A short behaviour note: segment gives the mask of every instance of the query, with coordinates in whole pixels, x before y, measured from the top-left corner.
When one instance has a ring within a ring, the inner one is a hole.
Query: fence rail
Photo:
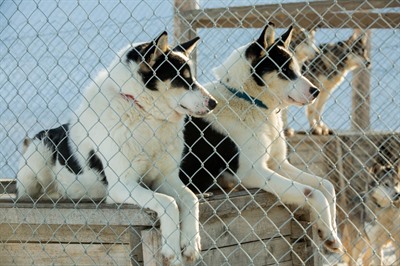
[[[240,6],[191,10],[181,12],[182,19],[188,23],[192,28],[237,28],[241,27],[248,28],[260,28],[264,26],[266,20],[273,20],[277,27],[288,27],[295,23],[295,24],[307,29],[314,28],[359,28],[363,29],[386,28],[396,28],[400,22],[397,12],[378,11],[387,8],[399,8],[399,1],[381,1],[377,0],[365,1],[358,1],[339,1],[334,3],[327,1],[314,1],[310,2],[269,4],[261,5]]]

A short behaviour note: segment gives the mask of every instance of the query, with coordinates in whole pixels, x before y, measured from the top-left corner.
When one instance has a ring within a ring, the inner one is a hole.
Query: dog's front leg
[[[320,135],[326,135],[330,134],[330,130],[329,130],[328,126],[325,125],[321,118],[322,113],[324,109],[324,107],[330,95],[330,91],[327,89],[321,89],[321,90],[317,98],[314,103],[308,105],[306,109],[306,112],[309,123],[313,134]]]
[[[123,177],[112,176],[109,171],[107,175],[109,183],[109,192],[107,200],[108,203],[123,203],[134,204],[144,208],[148,208],[156,212],[160,220],[160,224],[162,240],[162,248],[161,253],[167,265],[182,265],[182,260],[179,242],[180,238],[179,219],[179,211],[175,199],[170,196],[155,192],[145,188],[136,182],[130,181]]]
[[[241,183],[248,188],[260,188],[268,192],[275,194],[283,203],[290,204],[295,204],[298,206],[302,206],[307,203],[310,208],[312,216],[316,221],[319,236],[324,240],[325,247],[332,251],[337,252],[341,251],[342,245],[332,225],[332,221],[328,201],[325,197],[322,192],[311,187],[289,179],[272,171],[265,166],[259,164],[247,169],[241,168],[237,175],[242,178]]]
[[[291,164],[286,160],[277,167],[274,167],[274,169],[277,173],[290,179],[298,182],[312,187],[319,190],[323,193],[329,204],[332,221],[332,226],[337,234],[336,215],[336,195],[334,185],[330,181],[314,175],[305,172],[297,168]]]
[[[199,258],[201,249],[199,227],[199,204],[198,199],[195,194],[182,183],[178,176],[179,172],[175,171],[170,175],[163,179],[159,179],[159,181],[153,185],[156,190],[162,193],[169,195],[175,199],[179,207],[181,223],[181,248],[183,251],[183,255],[188,262],[193,262]]]

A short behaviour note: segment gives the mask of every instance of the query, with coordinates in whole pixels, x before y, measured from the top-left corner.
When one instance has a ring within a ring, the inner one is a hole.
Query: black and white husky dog
[[[275,41],[273,24],[265,27],[260,37],[256,41],[234,50],[224,63],[215,70],[218,80],[205,86],[219,103],[212,115],[202,118],[188,118],[185,127],[185,150],[181,167],[181,179],[195,191],[206,191],[219,184],[238,183],[247,188],[259,188],[274,194],[284,203],[309,206],[325,246],[332,251],[339,251],[343,245],[337,235],[336,222],[336,198],[333,184],[327,180],[304,172],[296,168],[287,161],[287,150],[280,110],[290,105],[302,106],[313,102],[320,91],[303,76],[298,63],[288,49],[291,39],[292,27]]]
[[[168,36],[165,32],[151,42],[133,44],[120,52],[117,57],[106,70],[101,71],[84,93],[84,98],[80,106],[74,113],[69,123],[57,128],[40,132],[31,141],[25,141],[24,153],[17,179],[18,198],[37,198],[45,195],[53,199],[66,198],[74,199],[89,198],[107,198],[107,202],[135,204],[155,211],[158,215],[161,223],[162,241],[162,254],[167,262],[172,265],[182,264],[181,249],[186,260],[192,261],[198,258],[200,247],[198,199],[179,179],[179,166],[184,146],[182,131],[186,114],[201,117],[209,114],[216,105],[216,100],[198,83],[193,75],[192,66],[188,56],[195,47],[199,37],[171,49],[168,45]]]

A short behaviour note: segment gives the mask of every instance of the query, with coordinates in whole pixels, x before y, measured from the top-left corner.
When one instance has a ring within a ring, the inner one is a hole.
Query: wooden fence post
[[[174,0],[174,38],[176,43],[179,43],[187,41],[197,36],[197,29],[192,26],[180,13],[184,11],[195,10],[199,8],[198,0]],[[196,50],[191,54],[191,58],[193,62],[194,68],[194,75],[197,76],[197,52]]]
[[[361,67],[353,71],[352,90],[352,100],[351,129],[354,131],[364,131],[370,129],[370,105],[371,101],[370,90],[370,70],[365,67]],[[366,43],[366,49],[367,55],[370,59],[371,47],[371,31],[367,29],[365,33]]]
[[[195,10],[199,8],[199,5],[197,0],[174,0],[174,35],[176,42],[184,42],[189,40],[195,37],[196,35],[196,29],[192,27],[189,23],[180,13],[184,11]]]

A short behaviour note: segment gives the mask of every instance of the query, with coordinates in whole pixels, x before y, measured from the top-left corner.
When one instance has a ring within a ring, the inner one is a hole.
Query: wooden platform
[[[156,214],[130,205],[113,205],[101,203],[85,202],[75,204],[70,202],[38,202],[34,203],[20,202],[15,203],[11,198],[3,198],[0,202],[0,265],[36,265],[65,264],[88,265],[162,265],[160,254],[160,238]],[[202,259],[200,265],[247,265],[251,264],[260,265],[294,265],[306,263],[313,266],[311,228],[307,222],[307,216],[302,212],[297,212],[295,221],[289,210],[278,203],[274,196],[260,190],[231,192],[229,196],[222,194],[201,200],[200,209],[201,217]],[[308,229],[308,236],[304,227]]]
[[[157,218],[154,212],[140,209],[131,205],[113,205],[94,202],[14,202],[15,180],[2,180],[0,188],[0,248],[1,265],[39,264],[43,265],[58,264],[93,265],[105,264],[132,265],[163,265],[160,256],[160,238]],[[297,265],[321,265],[322,257],[319,253],[323,249],[317,249],[318,243],[308,222],[308,216],[305,212],[291,208],[284,206],[271,194],[257,190],[242,190],[225,194],[217,193],[209,197],[200,199],[202,250],[202,258],[198,265]],[[337,187],[339,211],[344,209],[350,185],[354,187],[361,182],[359,173],[380,154],[381,145],[393,148],[397,153],[400,137],[400,133],[370,134],[351,134],[321,137],[298,134],[288,139],[289,160],[297,167],[332,180]]]

